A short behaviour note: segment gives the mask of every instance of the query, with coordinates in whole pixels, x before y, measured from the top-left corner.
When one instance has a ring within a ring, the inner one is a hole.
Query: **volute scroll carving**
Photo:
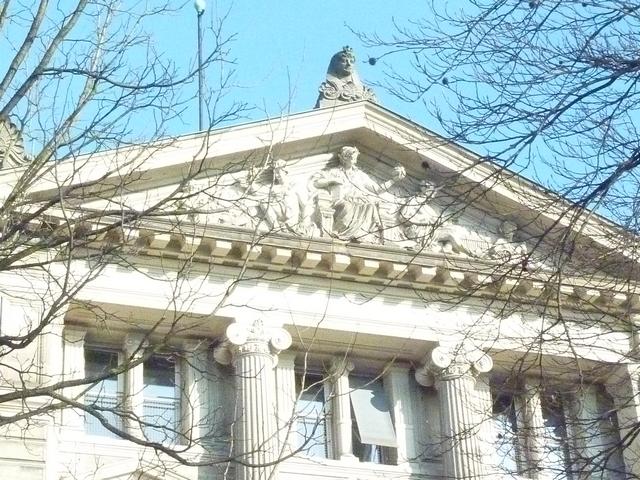
[[[268,327],[260,320],[256,320],[251,325],[235,322],[230,324],[226,330],[226,339],[214,349],[214,358],[219,364],[227,365],[232,364],[237,356],[251,354],[272,356],[275,362],[279,353],[284,350],[290,347],[292,342],[292,337],[286,330],[280,327]]]
[[[424,386],[434,386],[439,381],[446,381],[452,379],[459,378],[467,375],[474,376],[491,371],[493,367],[493,361],[490,356],[481,350],[474,347],[467,347],[463,345],[454,347],[448,346],[439,346],[434,348],[428,355],[424,366],[415,372],[415,378],[418,383]]]

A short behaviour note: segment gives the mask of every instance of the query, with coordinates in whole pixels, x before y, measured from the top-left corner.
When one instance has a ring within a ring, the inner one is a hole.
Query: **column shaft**
[[[274,478],[278,459],[278,433],[275,367],[277,363],[277,354],[291,345],[291,336],[282,328],[266,328],[259,319],[249,325],[242,323],[232,323],[226,331],[228,341],[214,353],[218,361],[232,359],[235,370],[237,413],[234,426],[235,437],[234,454],[236,461],[236,479],[241,480],[265,480]]]
[[[478,437],[479,426],[476,421],[477,415],[473,414],[475,380],[469,373],[458,377],[446,377],[438,383],[441,407],[442,430],[446,443],[443,450],[443,456],[444,468],[446,477],[461,480],[482,478],[485,473],[481,459]]]
[[[245,352],[240,351],[235,360],[237,395],[239,406],[239,417],[236,422],[236,441],[238,460],[242,463],[237,466],[237,479],[242,480],[267,480],[271,475],[275,465],[268,465],[275,462],[277,449],[277,429],[275,413],[277,408],[275,396],[274,358],[268,353]]]

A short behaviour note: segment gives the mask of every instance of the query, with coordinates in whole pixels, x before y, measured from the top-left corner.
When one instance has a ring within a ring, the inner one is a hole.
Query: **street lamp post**
[[[202,53],[202,17],[204,13],[206,5],[205,0],[195,0],[194,4],[197,14],[197,31],[198,37],[197,41],[198,57],[198,91],[199,113],[199,130],[203,131],[205,122],[204,119],[205,108],[204,101],[204,75]]]

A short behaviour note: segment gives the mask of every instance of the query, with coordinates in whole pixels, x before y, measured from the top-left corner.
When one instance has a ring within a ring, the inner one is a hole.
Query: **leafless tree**
[[[193,93],[199,70],[230,63],[229,41],[218,18],[207,28],[203,64],[170,58],[157,49],[157,35],[153,23],[177,14],[173,2],[53,1],[34,2],[6,1],[0,7],[0,51],[0,163],[2,180],[0,214],[0,273],[3,278],[3,314],[0,327],[0,423],[4,440],[24,438],[28,429],[49,417],[55,426],[74,409],[76,415],[107,434],[156,450],[176,462],[189,463],[189,450],[217,436],[226,439],[220,418],[206,419],[207,430],[198,423],[179,431],[170,417],[190,416],[189,405],[183,405],[183,412],[172,412],[176,405],[157,405],[155,412],[140,414],[121,395],[122,385],[109,389],[129,371],[140,364],[157,365],[159,373],[176,372],[175,364],[191,365],[190,371],[205,383],[215,375],[193,359],[195,351],[203,346],[196,343],[178,346],[172,339],[188,327],[174,306],[181,287],[179,274],[167,281],[166,318],[146,329],[119,357],[108,349],[96,349],[87,360],[88,371],[72,373],[73,365],[64,365],[61,358],[40,355],[52,345],[63,345],[63,317],[80,310],[92,316],[94,341],[100,343],[99,330],[135,326],[128,314],[105,312],[80,295],[111,266],[139,269],[124,246],[130,229],[153,221],[179,232],[182,218],[194,213],[183,205],[196,193],[185,186],[203,171],[197,160],[178,182],[158,197],[142,203],[127,201],[125,197],[140,187],[142,166],[161,149],[172,146],[174,124],[186,115],[197,118]],[[207,91],[208,127],[239,118],[245,106],[224,98],[232,82],[232,70],[225,68],[228,73]],[[176,378],[155,378],[163,388],[183,388]],[[180,449],[167,446],[167,439],[181,438],[186,446]],[[177,271],[188,269],[189,259],[178,262]],[[206,460],[202,464],[220,464],[220,459]],[[203,157],[203,152],[197,148],[194,156]],[[190,329],[199,321],[191,318]]]
[[[448,140],[463,144],[480,153],[478,164],[496,165],[488,179],[495,185],[505,185],[513,172],[532,178],[548,188],[547,202],[536,205],[540,210],[556,209],[555,221],[543,215],[519,219],[524,234],[533,249],[518,271],[508,273],[522,280],[536,267],[528,260],[537,255],[547,261],[548,272],[558,286],[554,294],[540,296],[536,303],[560,324],[567,322],[565,315],[574,305],[575,298],[559,293],[563,279],[578,273],[589,280],[607,276],[612,287],[634,293],[637,279],[638,189],[639,139],[637,125],[638,105],[638,14],[640,5],[632,1],[564,1],[472,0],[468,2],[428,2],[423,18],[397,25],[394,35],[361,34],[363,41],[375,52],[369,62],[386,69],[385,88],[402,100],[423,105],[426,118],[433,122]],[[587,325],[599,325],[603,332],[634,331],[635,305],[630,301],[605,321],[599,306],[584,318]],[[592,469],[607,464],[614,472],[617,468],[611,451],[594,459],[576,458],[573,468],[575,477],[588,477]],[[487,190],[469,186],[459,200],[462,206],[485,197]],[[524,356],[515,366],[502,372],[514,386],[524,374]],[[637,435],[638,425],[626,424],[627,434],[618,444],[625,450]],[[523,345],[529,353],[540,352],[542,343],[550,341],[541,335]],[[585,221],[597,220],[603,228],[597,234],[588,234]],[[634,350],[619,361],[623,364],[637,362]],[[600,242],[608,247],[596,254],[591,247]],[[568,326],[558,337],[570,343]],[[571,446],[585,442],[574,433]],[[587,384],[589,375],[580,372],[581,384]],[[507,295],[517,303],[517,292],[513,290]],[[526,368],[545,370],[534,362]],[[573,364],[567,372],[581,370]],[[640,398],[635,397],[629,402],[637,404]]]

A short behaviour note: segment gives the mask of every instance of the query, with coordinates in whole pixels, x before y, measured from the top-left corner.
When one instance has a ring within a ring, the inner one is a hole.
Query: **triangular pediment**
[[[57,165],[49,177],[43,178],[33,189],[34,200],[57,194],[60,185],[84,185],[70,201],[82,211],[116,210],[123,207],[133,212],[161,212],[153,218],[169,224],[168,229],[190,225],[204,232],[224,229],[258,233],[263,238],[269,235],[324,240],[425,253],[519,263],[536,243],[537,253],[526,261],[544,268],[545,258],[559,254],[546,252],[538,240],[551,229],[573,229],[592,246],[615,251],[619,228],[593,215],[588,222],[573,222],[565,214],[568,207],[562,200],[519,176],[506,172],[468,151],[368,101],[292,115],[286,118],[248,124],[112,152],[103,152]],[[340,154],[342,147],[356,147],[359,151],[357,166],[344,168]],[[20,169],[4,171],[6,187]]]

